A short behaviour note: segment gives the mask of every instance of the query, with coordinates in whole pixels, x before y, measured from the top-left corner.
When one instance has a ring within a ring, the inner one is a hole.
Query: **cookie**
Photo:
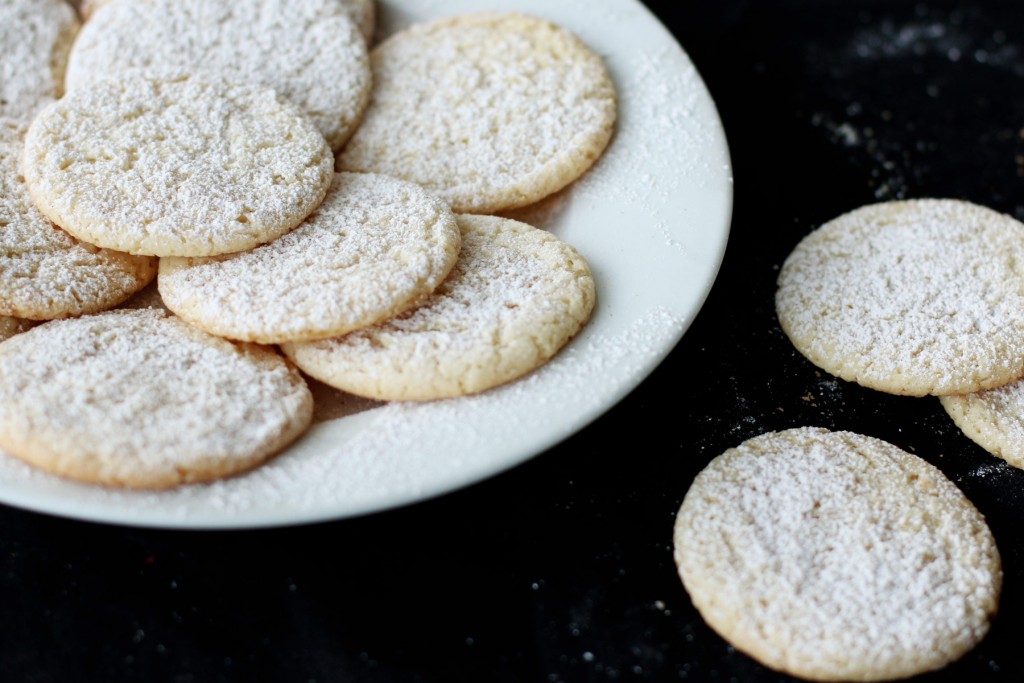
[[[965,435],[993,455],[1004,460],[1014,467],[1024,469],[1024,379],[995,388],[964,395],[940,396],[941,405]]]
[[[63,82],[69,51],[79,29],[79,21],[72,7],[63,0],[5,0],[0,5],[0,117],[29,123],[40,109],[61,97],[63,93]]]
[[[1002,577],[1000,556],[983,516],[941,472],[923,460],[881,440],[847,432],[802,428],[760,435],[717,457],[696,477],[678,512],[674,532],[674,555],[683,584],[706,623],[737,648],[770,668],[813,680],[877,681],[906,677],[942,667],[972,649],[984,636],[997,609]]]
[[[314,340],[339,335],[382,321],[412,307],[433,291],[454,265],[460,246],[460,232],[450,208],[415,184],[380,175],[339,173],[321,206],[301,226],[274,242],[240,254],[203,259],[161,258],[158,284],[162,299],[171,310],[200,329],[228,338],[265,343]]]
[[[285,344],[282,349],[304,372],[336,388],[364,397],[385,400],[424,400],[472,394],[518,378],[547,361],[579,331],[588,320],[595,302],[595,285],[588,265],[575,249],[546,232],[513,220],[494,217],[459,215],[458,221],[462,234],[462,250],[450,275],[421,306],[375,326],[323,341]]]
[[[118,311],[40,325],[0,345],[0,449],[50,472],[78,480],[113,486],[161,488],[222,477],[252,468],[287,446],[307,428],[312,418],[312,397],[301,375],[273,350],[253,345],[238,345],[202,332],[159,310]]]
[[[448,201],[457,212],[492,213],[533,203],[571,183],[594,163],[610,141],[616,116],[616,93],[602,60],[572,33],[547,21],[518,14],[481,13],[418,24],[385,40],[370,54],[375,88],[362,124],[339,156],[338,169],[384,173],[417,182]]]
[[[966,393],[1001,385],[1024,375],[1024,225],[1010,217],[971,203],[943,198],[881,203],[863,207],[830,221],[803,239],[784,262],[778,281],[776,308],[781,326],[796,348],[814,364],[835,376],[884,392],[916,396]]]
[[[144,0],[128,2],[112,2],[85,24],[71,51],[65,83],[69,91],[90,86],[100,79],[135,69],[169,68],[186,72],[213,71],[236,83],[262,85],[273,89],[309,116],[334,149],[340,147],[355,128],[368,101],[371,81],[366,42],[340,0]]]
[[[21,174],[20,164],[26,125],[0,118],[0,315],[42,320],[99,312],[116,306],[144,287],[156,275],[157,259],[103,249],[79,241],[56,226],[36,209]]]
[[[136,254],[166,256],[207,256],[249,249],[284,234],[302,222],[321,202],[333,178],[331,150],[309,120],[269,88],[181,74],[170,81],[141,72],[76,89],[44,110],[31,125],[26,141],[23,169],[33,199],[43,213],[75,237],[99,246]]]

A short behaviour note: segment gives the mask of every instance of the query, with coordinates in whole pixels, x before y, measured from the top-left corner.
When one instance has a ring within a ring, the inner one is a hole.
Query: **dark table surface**
[[[803,235],[842,212],[879,200],[932,196],[968,199],[1024,219],[1024,96],[1024,3],[836,0],[647,0],[691,56],[718,104],[733,154],[736,193],[733,227],[721,273],[700,315],[671,355],[642,385],[590,427],[511,472],[430,502],[369,517],[296,528],[235,532],[173,532],[86,524],[0,506],[0,681],[423,681],[788,680],[733,650],[701,621],[676,576],[671,554],[672,519],[694,475],[718,453],[764,431],[807,425],[852,430],[887,440],[938,465],[987,516],[1002,553],[1006,578],[1001,610],[987,639],[960,661],[921,681],[1022,680],[1024,662],[1017,633],[1024,632],[1024,474],[992,458],[962,435],[934,399],[900,398],[832,379],[803,360],[780,331],[772,305],[778,267]]]

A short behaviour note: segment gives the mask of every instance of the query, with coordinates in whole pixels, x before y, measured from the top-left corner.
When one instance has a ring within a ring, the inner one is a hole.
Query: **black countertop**
[[[369,517],[303,527],[239,532],[173,532],[85,524],[0,506],[0,679],[7,681],[603,681],[609,680],[788,681],[732,649],[700,620],[675,574],[671,553],[672,519],[694,475],[716,454],[764,431],[807,425],[853,430],[889,441],[938,465],[987,516],[1003,556],[1006,586],[990,636],[962,660],[921,681],[1020,680],[1024,670],[1017,634],[1024,631],[1024,474],[987,455],[954,427],[937,400],[891,396],[833,379],[799,356],[779,328],[772,304],[778,267],[803,235],[842,212],[879,200],[933,196],[967,199],[1024,219],[1024,96],[1024,3],[988,1],[970,3],[843,0],[648,1],[691,56],[717,103],[731,145],[736,189],[733,228],[721,273],[703,310],[676,349],[642,385],[587,429],[511,472],[430,502]]]

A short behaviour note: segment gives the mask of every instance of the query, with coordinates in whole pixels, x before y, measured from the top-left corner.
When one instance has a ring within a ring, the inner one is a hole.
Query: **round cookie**
[[[546,232],[517,221],[494,217],[459,215],[458,221],[462,234],[462,250],[450,275],[422,305],[377,325],[347,335],[322,341],[285,344],[282,349],[305,372],[329,385],[360,396],[385,400],[426,400],[476,393],[520,377],[548,360],[588,321],[595,301],[595,286],[588,265],[575,249]]]
[[[999,551],[981,513],[937,468],[889,443],[853,433],[801,428],[757,436],[715,458],[695,479],[678,512],[674,532],[674,555],[683,584],[706,623],[734,646],[770,668],[812,680],[874,681],[901,678],[942,667],[967,652],[983,638],[997,609],[1002,577]]]
[[[419,183],[447,200],[457,212],[492,213],[532,203],[568,185],[594,163],[610,140],[616,115],[616,93],[602,60],[571,33],[546,21],[518,14],[481,13],[418,24],[385,40],[370,54],[375,88],[362,124],[339,156],[338,169],[385,173]]]
[[[79,28],[79,21],[73,8],[63,0],[6,0],[0,4],[0,118],[12,118],[28,124],[40,109],[61,97],[68,54]]]
[[[970,394],[943,396],[939,398],[942,406],[965,435],[993,455],[1004,460],[1014,467],[1024,469],[1024,379],[998,387]]]
[[[36,209],[21,174],[21,156],[26,125],[0,118],[0,315],[42,320],[92,313],[114,307],[144,287],[156,275],[157,259],[102,249],[81,242],[57,227]]]
[[[1010,217],[960,200],[924,199],[882,203],[863,207],[832,220],[803,239],[784,262],[778,281],[776,308],[781,326],[796,348],[814,364],[843,379],[889,393],[918,396],[966,393],[1003,384],[1024,375],[1024,225]]]
[[[338,173],[322,205],[298,228],[269,244],[239,254],[203,259],[161,258],[158,283],[162,299],[172,311],[199,328],[224,337],[267,344],[318,339],[340,335],[382,321],[419,303],[437,287],[454,265],[459,252],[460,232],[451,208],[415,184],[381,175]]]
[[[73,235],[92,244],[131,253],[162,256],[207,256],[248,249],[276,238],[298,225],[322,200],[333,178],[332,155],[322,136],[303,115],[268,88],[184,75],[168,80],[137,72],[129,77],[109,79],[73,91],[44,110],[32,123],[26,141],[23,169],[33,199],[46,216]]]
[[[141,0],[111,3],[85,24],[70,53],[66,82],[68,91],[90,86],[99,79],[120,74],[131,69],[166,69],[214,72],[236,83],[262,85],[273,89],[309,116],[333,148],[340,147],[358,124],[369,98],[371,80],[366,42],[340,0]]]
[[[273,350],[253,345],[238,345],[202,332],[164,312],[153,310],[114,311],[41,325],[0,345],[0,449],[50,472],[75,479],[114,486],[161,488],[222,477],[254,467],[285,447],[307,429],[312,417],[312,397],[301,375]]]

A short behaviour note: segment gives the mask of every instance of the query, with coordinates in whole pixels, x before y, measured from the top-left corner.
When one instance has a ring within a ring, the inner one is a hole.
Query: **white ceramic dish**
[[[68,517],[138,526],[211,529],[286,525],[355,516],[423,500],[481,480],[516,465],[553,446],[600,416],[649,375],[679,341],[705,300],[720,266],[728,236],[732,206],[732,178],[726,139],[713,102],[695,68],[671,35],[638,0],[507,0],[382,0],[379,5],[381,36],[416,21],[480,10],[516,10],[547,18],[575,32],[606,59],[620,96],[619,124],[611,146],[591,172],[564,192],[516,215],[548,230],[577,247],[591,264],[597,283],[599,301],[590,324],[559,356],[529,377],[475,397],[420,404],[365,405],[354,399],[345,416],[317,424],[304,439],[264,467],[234,479],[165,492],[128,492],[81,485],[42,473],[0,453],[0,503]]]

